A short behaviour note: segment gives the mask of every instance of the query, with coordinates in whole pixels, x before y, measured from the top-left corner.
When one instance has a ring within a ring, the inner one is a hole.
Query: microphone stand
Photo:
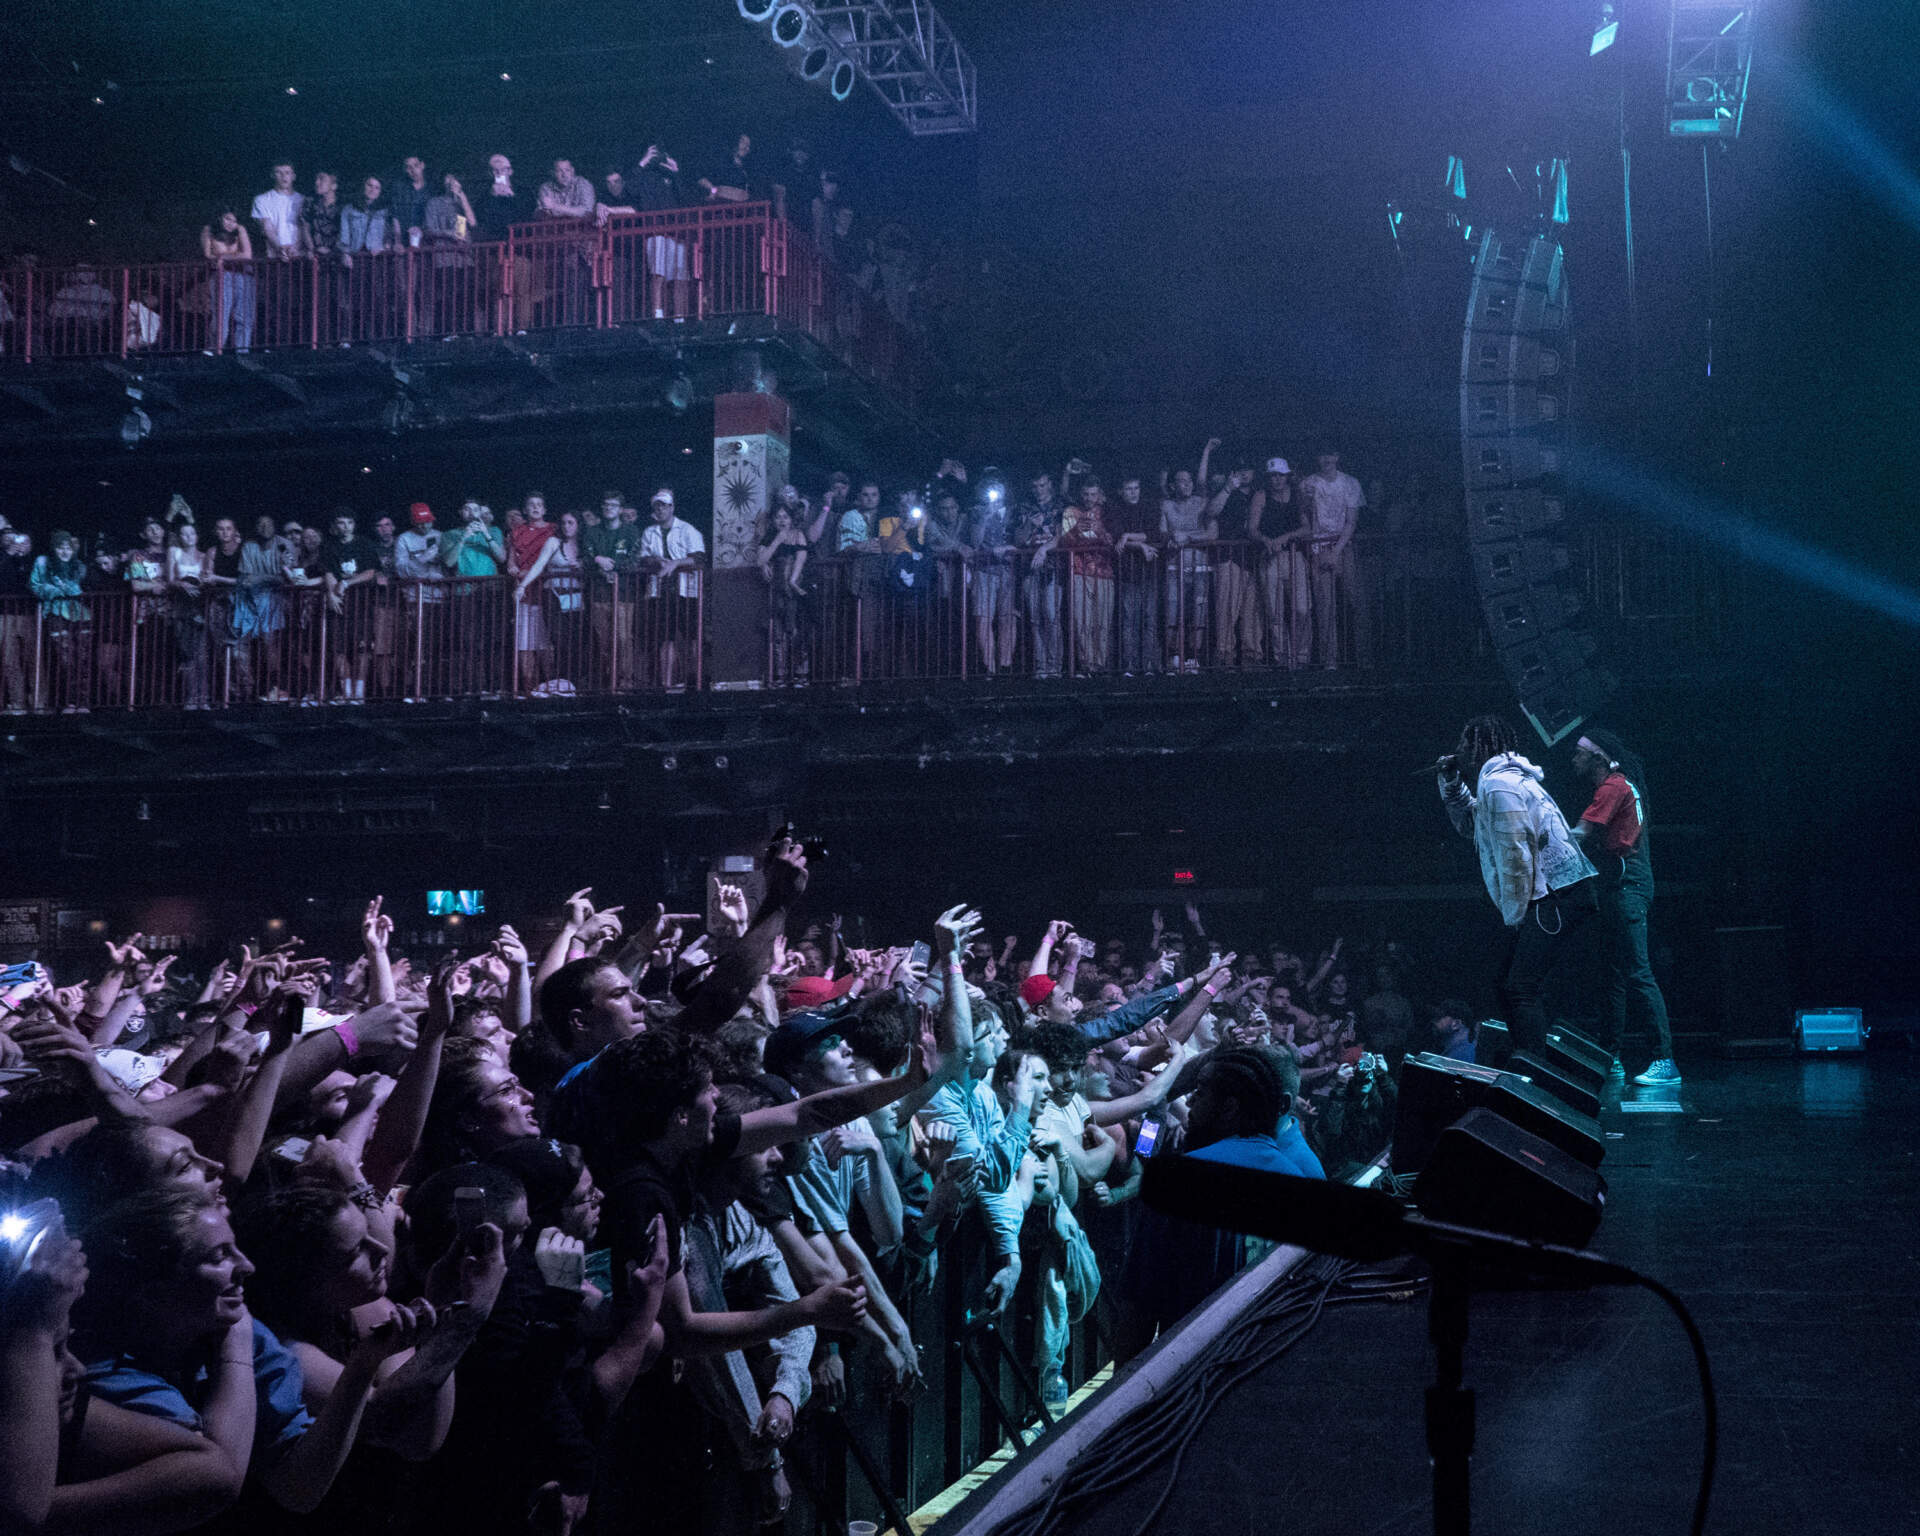
[[[1432,1461],[1433,1525],[1436,1536],[1470,1536],[1470,1475],[1475,1436],[1475,1394],[1463,1384],[1464,1349],[1467,1341],[1471,1287],[1468,1258],[1464,1255],[1432,1256],[1427,1330],[1435,1352],[1435,1378],[1425,1395],[1426,1444]]]

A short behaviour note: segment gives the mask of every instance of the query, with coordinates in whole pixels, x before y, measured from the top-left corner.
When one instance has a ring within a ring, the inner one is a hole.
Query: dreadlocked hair
[[[1471,718],[1463,728],[1461,740],[1461,756],[1470,761],[1477,758],[1483,761],[1518,749],[1519,737],[1507,719],[1498,715],[1486,714]]]

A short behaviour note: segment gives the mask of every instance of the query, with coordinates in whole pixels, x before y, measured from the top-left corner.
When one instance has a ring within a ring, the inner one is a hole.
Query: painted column
[[[770,501],[789,477],[789,404],[777,394],[755,392],[718,394],[714,408],[712,563],[706,614],[708,683],[717,690],[761,687],[767,667],[767,594],[757,563],[757,543]]]

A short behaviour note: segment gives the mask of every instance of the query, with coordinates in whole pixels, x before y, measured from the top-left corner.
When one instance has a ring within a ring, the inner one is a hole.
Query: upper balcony
[[[595,370],[588,406],[683,408],[690,396],[724,388],[720,358],[750,344],[762,350],[789,395],[843,385],[898,420],[910,420],[924,402],[931,373],[914,332],[765,203],[730,203],[612,217],[604,226],[549,220],[513,227],[503,242],[442,241],[344,257],[0,267],[0,440],[23,446],[112,437],[136,409],[158,438],[235,437],[270,417],[278,430],[351,426],[390,432],[464,414],[453,393],[436,412],[434,369],[481,367],[526,385],[528,401],[551,400],[569,362],[585,358]],[[516,413],[491,379],[493,413]]]

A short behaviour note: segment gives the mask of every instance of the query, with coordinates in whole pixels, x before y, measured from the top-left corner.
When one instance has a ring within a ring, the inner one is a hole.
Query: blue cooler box
[[[1800,1010],[1796,1015],[1795,1034],[1798,1047],[1802,1052],[1815,1053],[1864,1050],[1865,1039],[1862,1010],[1855,1008],[1822,1008]]]

